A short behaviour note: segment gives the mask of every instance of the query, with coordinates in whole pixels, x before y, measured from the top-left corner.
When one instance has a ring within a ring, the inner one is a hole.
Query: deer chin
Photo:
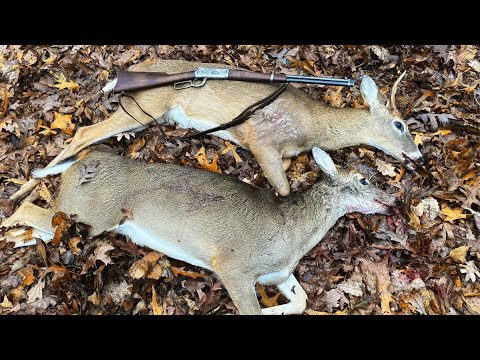
[[[351,205],[347,206],[346,212],[348,213],[352,213],[357,212],[368,215],[371,214],[387,214],[387,215],[392,213],[391,206],[383,203],[377,200],[376,200],[367,206]]]

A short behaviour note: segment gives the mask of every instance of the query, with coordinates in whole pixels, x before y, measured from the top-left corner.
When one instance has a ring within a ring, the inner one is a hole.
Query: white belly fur
[[[175,106],[166,113],[165,116],[167,119],[175,122],[179,124],[182,128],[189,129],[194,129],[198,131],[204,131],[218,126],[218,124],[213,123],[206,120],[194,119],[187,116],[184,111],[180,106]],[[241,145],[239,141],[233,137],[231,133],[227,130],[223,130],[212,133],[212,134],[221,138],[227,140],[231,141],[239,145]]]
[[[211,270],[205,263],[188,253],[181,247],[167,240],[162,239],[131,221],[128,221],[118,226],[114,230],[118,233],[129,237],[131,241],[140,246],[146,246],[152,249],[160,252],[172,258],[186,262],[193,265],[202,267]]]

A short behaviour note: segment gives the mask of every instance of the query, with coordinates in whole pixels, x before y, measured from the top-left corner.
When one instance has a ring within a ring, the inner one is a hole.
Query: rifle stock
[[[118,72],[116,86],[115,84],[114,92],[146,90],[150,88],[171,85],[180,82],[192,80],[195,78],[195,71],[175,74],[170,74],[159,72],[138,72],[122,71]]]

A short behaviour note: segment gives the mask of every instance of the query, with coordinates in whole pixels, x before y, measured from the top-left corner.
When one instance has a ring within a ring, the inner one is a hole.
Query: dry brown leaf
[[[94,252],[93,256],[93,260],[94,262],[98,260],[102,261],[105,265],[109,264],[113,264],[113,262],[107,253],[116,248],[107,242],[101,242],[97,247]]]
[[[82,163],[80,166],[80,177],[79,184],[81,184],[89,182],[98,174],[100,161],[95,161],[88,163]]]
[[[4,295],[4,298],[2,303],[0,303],[0,308],[6,309],[14,307],[13,306],[13,304],[8,300],[7,295]]]
[[[67,89],[71,91],[79,89],[80,87],[78,84],[72,81],[67,81],[64,74],[62,73],[61,72],[60,76],[55,76],[57,75],[52,74],[56,79],[57,83],[51,86],[60,89]]]
[[[39,299],[43,299],[43,294],[42,294],[45,283],[42,279],[40,279],[37,284],[30,289],[27,293],[27,303],[29,304]]]
[[[145,143],[145,139],[146,138],[143,137],[135,139],[131,145],[129,145],[129,155],[131,159],[135,159],[136,156],[140,150],[144,147]]]
[[[75,127],[75,126],[72,122],[72,115],[68,114],[61,114],[55,111],[54,116],[55,114],[55,119],[51,124],[50,128],[53,129],[59,129],[63,132],[69,135],[73,135]]]
[[[346,312],[338,310],[334,313],[325,312],[321,311],[317,311],[310,309],[308,309],[304,312],[307,313],[309,315],[330,315],[348,315]]]
[[[209,171],[220,173],[222,172],[218,166],[218,155],[216,152],[212,161],[207,160],[206,151],[204,147],[202,147],[195,155],[195,157],[201,166],[203,168]]]
[[[226,153],[231,152],[233,157],[234,157],[236,163],[240,163],[243,162],[243,161],[236,151],[236,146],[230,143],[232,142],[229,141],[225,141],[224,143],[226,147],[221,153],[223,155],[228,154]]]
[[[145,277],[156,280],[162,275],[164,266],[157,263],[162,256],[162,254],[155,251],[151,251],[141,259],[132,264],[132,265],[128,271],[128,275],[134,279],[139,279]]]
[[[52,195],[43,181],[40,184],[39,194],[41,198],[45,200],[48,204],[51,204],[52,199]]]
[[[65,213],[60,211],[60,212],[55,213],[55,214],[52,219],[52,227],[56,227],[53,240],[52,239],[52,244],[56,246],[59,246],[61,241],[63,238],[68,232],[72,224],[72,222],[67,216]]]
[[[10,178],[6,180],[8,182],[20,185],[24,185],[26,182],[26,180],[11,178]]]
[[[445,216],[444,221],[447,221],[453,224],[454,220],[465,219],[466,215],[462,213],[462,209],[458,207],[453,209],[452,209],[446,205],[440,212],[441,214]]]
[[[401,165],[399,172],[395,177],[394,181],[396,182],[400,182],[402,178],[403,177],[405,172],[405,168],[402,166]]]
[[[81,250],[77,245],[81,242],[81,238],[79,236],[75,236],[75,237],[70,238],[68,242],[68,246],[72,253],[76,255],[80,255],[81,254]]]
[[[470,248],[470,246],[466,245],[464,245],[451,250],[448,256],[450,258],[457,263],[466,264],[466,257],[467,253]]]
[[[46,251],[45,243],[41,239],[37,238],[36,239],[36,247],[37,253],[40,257],[46,266],[48,266],[48,257]]]
[[[375,160],[375,164],[377,167],[378,171],[380,171],[383,175],[392,177],[396,177],[397,175],[396,171],[395,173],[395,168],[394,166],[383,161],[379,159],[377,159]]]
[[[26,286],[28,286],[34,283],[35,280],[32,269],[30,266],[24,268],[19,271],[20,275],[23,277],[22,284]]]
[[[171,266],[171,270],[175,276],[181,275],[195,279],[200,277],[205,278],[205,275],[197,272],[187,271],[184,270],[173,266]]]
[[[93,305],[98,306],[101,304],[101,299],[99,294],[96,290],[93,294],[87,297],[87,300],[91,302]]]
[[[262,285],[258,284],[257,283],[257,288],[258,292],[261,297],[260,302],[264,307],[269,307],[278,306],[278,299],[281,293],[277,292],[274,296],[270,297],[268,295],[265,290],[265,289]]]
[[[421,144],[423,144],[423,139],[425,135],[423,133],[419,132],[413,132],[411,133],[415,135],[414,142],[417,146]]]
[[[155,315],[163,315],[163,308],[157,304],[156,292],[154,287],[152,284],[152,299],[151,303],[154,316]]]

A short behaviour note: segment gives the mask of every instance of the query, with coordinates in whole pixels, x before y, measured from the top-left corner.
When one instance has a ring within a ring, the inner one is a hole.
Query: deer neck
[[[370,134],[365,130],[372,126],[372,116],[368,110],[348,108],[337,108],[329,107],[319,104],[315,104],[310,110],[310,118],[306,128],[310,130],[307,135],[307,143],[309,148],[317,146],[325,150],[336,150],[342,148],[369,143]]]
[[[309,190],[300,194],[295,194],[283,199],[283,211],[286,221],[285,237],[291,244],[291,249],[296,249],[289,254],[292,266],[296,266],[299,260],[314,247],[319,243],[328,231],[336,222],[340,217],[346,214],[346,207],[342,198],[336,189],[322,183],[318,183]]]

